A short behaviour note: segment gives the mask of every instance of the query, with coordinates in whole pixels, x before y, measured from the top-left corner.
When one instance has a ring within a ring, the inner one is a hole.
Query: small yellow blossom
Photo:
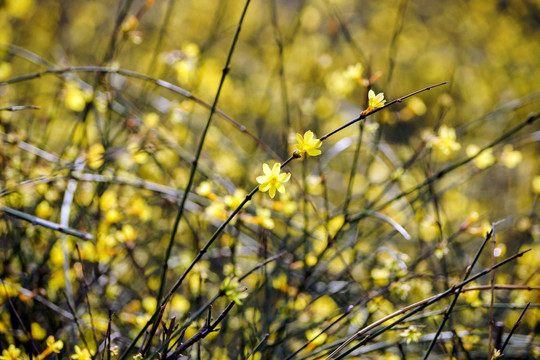
[[[103,165],[104,161],[104,154],[105,150],[102,144],[101,143],[97,143],[92,145],[91,145],[88,150],[87,155],[88,164],[92,169],[96,169]]]
[[[300,134],[296,133],[296,138],[298,143],[295,146],[297,153],[301,155],[306,153],[310,156],[317,156],[321,154],[321,151],[317,149],[322,145],[322,141],[314,137],[314,133],[309,130],[304,134],[303,139]]]
[[[52,353],[60,353],[64,345],[62,340],[57,340],[52,336],[48,336],[47,341],[46,339],[47,347],[42,353],[38,355],[37,359],[39,360],[44,359],[49,355]]]
[[[263,192],[269,191],[270,198],[274,198],[277,189],[281,193],[285,193],[285,187],[282,185],[289,180],[291,175],[290,173],[280,173],[280,163],[275,163],[272,169],[265,163],[263,166],[263,170],[265,175],[256,177],[257,182],[260,184],[259,189],[262,193]]]
[[[211,217],[217,218],[222,220],[226,220],[227,219],[229,215],[226,209],[224,204],[220,201],[218,201],[211,203],[205,210],[205,214]]]
[[[91,100],[91,96],[80,88],[78,83],[74,82],[68,82],[65,87],[64,94],[64,98],[66,106],[69,109],[76,112],[81,112],[85,108],[87,101]]]
[[[453,152],[457,151],[462,147],[459,143],[455,141],[456,137],[455,130],[446,126],[447,125],[442,125],[439,130],[437,136],[434,136],[429,139],[429,143],[444,155],[449,155]]]
[[[16,347],[12,344],[10,344],[8,348],[9,349],[4,349],[2,352],[2,356],[0,356],[0,360],[17,360],[23,358],[21,355],[21,350]]]
[[[509,144],[508,144],[506,145],[505,145],[501,154],[500,157],[502,164],[508,168],[513,168],[517,166],[522,160],[522,155],[520,151],[516,150],[514,150],[513,146]]]
[[[479,154],[480,148],[476,145],[472,144],[467,147],[466,152],[469,157],[476,156],[474,160],[474,164],[480,169],[484,169],[490,166],[495,162],[495,158],[492,153],[492,149],[490,148],[486,149]]]
[[[31,332],[32,338],[37,339],[35,340],[40,340],[44,339],[47,334],[45,329],[38,323],[37,322],[33,322],[32,324],[31,322]]]
[[[259,208],[256,211],[256,217],[254,218],[254,222],[259,225],[267,229],[273,229],[275,225],[274,221],[273,221],[271,212],[269,209]]]
[[[323,345],[327,338],[327,334],[323,333],[321,329],[317,328],[313,328],[315,329],[308,329],[305,333],[305,335],[308,341],[312,344],[316,346]]]
[[[368,95],[368,107],[367,111],[371,111],[375,109],[383,107],[386,101],[384,98],[384,93],[380,93],[376,95],[374,91],[373,90],[369,90]]]
[[[213,186],[211,182],[209,181],[204,181],[200,183],[200,184],[195,190],[198,195],[209,198],[211,200],[215,200],[217,199],[217,195],[213,192]]]
[[[233,195],[226,195],[224,198],[224,202],[227,207],[232,210],[236,209],[242,202],[246,196],[246,191],[242,189],[236,189]]]
[[[220,291],[231,300],[235,302],[238,305],[242,305],[242,300],[249,296],[245,291],[245,289],[240,284],[237,278],[231,277],[226,277],[220,287]]]
[[[122,25],[122,31],[123,33],[127,33],[136,29],[139,23],[139,22],[136,16],[132,15],[130,15],[124,22]]]
[[[51,216],[53,212],[53,208],[50,205],[46,200],[43,200],[37,205],[36,210],[36,215],[41,218],[47,219]]]
[[[91,360],[92,358],[90,351],[86,348],[82,349],[77,345],[75,345],[74,350],[75,350],[75,354],[71,355],[71,359],[78,360]]]
[[[343,76],[347,79],[353,80],[359,84],[363,86],[368,86],[369,84],[369,79],[365,79],[361,76],[364,71],[364,67],[359,63],[354,64],[356,65],[351,65],[347,67],[347,69],[343,72]]]
[[[418,328],[417,326],[411,325],[405,330],[400,333],[400,336],[405,338],[408,345],[412,342],[416,342],[420,339],[421,335],[421,333]]]

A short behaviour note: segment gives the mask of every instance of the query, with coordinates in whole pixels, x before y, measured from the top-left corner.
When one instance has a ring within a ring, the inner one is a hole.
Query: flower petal
[[[272,185],[268,182],[264,183],[259,186],[259,189],[261,192],[265,192],[269,190],[271,186]]]
[[[271,173],[276,176],[278,176],[280,173],[280,163],[275,163],[272,169],[272,172]]]
[[[268,176],[258,176],[256,179],[256,181],[260,184],[262,184],[268,181]]]
[[[272,173],[269,167],[265,162],[263,165],[263,170],[265,174],[266,175],[268,176],[272,174]]]
[[[298,133],[296,133],[296,138],[299,145],[301,146],[303,145],[303,141],[302,136]]]
[[[291,173],[284,173],[279,175],[278,180],[280,183],[284,183],[288,181],[290,179],[291,175]]]
[[[274,198],[276,192],[276,188],[275,186],[271,186],[269,190],[269,194],[271,198]]]

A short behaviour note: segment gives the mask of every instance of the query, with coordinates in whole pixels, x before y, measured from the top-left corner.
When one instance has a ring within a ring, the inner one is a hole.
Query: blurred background
[[[173,299],[165,317],[184,321],[217,293],[226,276],[241,276],[268,257],[283,253],[280,259],[258,269],[241,283],[249,289],[242,305],[229,314],[221,330],[202,341],[203,358],[237,359],[247,355],[267,332],[269,342],[255,355],[271,358],[291,355],[341,314],[345,317],[298,353],[295,358],[317,358],[326,354],[321,348],[345,338],[376,319],[458,283],[492,224],[497,222],[495,252],[498,261],[528,247],[534,250],[496,273],[497,284],[539,286],[540,226],[537,215],[540,190],[540,128],[537,121],[524,122],[540,108],[540,2],[536,0],[496,1],[441,1],[255,0],[250,2],[202,153],[169,261],[168,289],[216,229],[256,185],[255,177],[262,174],[262,164],[285,160],[294,150],[295,134],[312,130],[318,138],[359,116],[367,106],[367,90],[383,93],[387,102],[426,87],[447,81],[445,85],[412,96],[329,137],[321,146],[322,156],[292,162],[286,169],[293,174],[286,193],[273,199],[259,192],[192,271]],[[65,355],[73,353],[75,343],[96,352],[107,330],[109,308],[116,314],[112,322],[118,348],[124,349],[155,311],[163,261],[180,199],[188,183],[192,164],[245,3],[237,0],[103,1],[0,0],[0,204],[59,224],[69,180],[75,180],[74,198],[68,205],[69,226],[94,236],[89,242],[1,214],[2,262],[0,273],[7,287],[1,292],[0,347],[17,344],[30,355],[51,335],[65,340]],[[454,320],[447,326],[446,345],[435,349],[436,358],[475,358],[476,351],[485,357],[490,316],[510,330],[526,302],[533,303],[513,340],[517,358],[538,355],[538,290],[502,290],[495,295],[496,312],[489,316],[490,291],[469,291],[460,298]],[[436,314],[417,319],[418,337],[411,342],[399,331],[387,332],[373,342],[381,346],[355,356],[372,359],[414,358],[422,353],[442,316]],[[490,245],[484,251],[478,269],[491,266]],[[35,296],[58,305],[72,316],[63,316]],[[32,105],[38,108],[8,112],[10,106]],[[195,334],[202,324],[194,321],[185,337]],[[226,298],[216,301],[216,314],[227,305]],[[15,314],[31,327],[32,341]],[[74,329],[73,316],[87,325]],[[472,285],[489,285],[489,275]]]

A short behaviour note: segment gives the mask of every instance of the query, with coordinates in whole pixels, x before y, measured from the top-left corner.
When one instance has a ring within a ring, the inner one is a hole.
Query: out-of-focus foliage
[[[354,333],[381,318],[459,283],[488,231],[495,224],[495,243],[488,243],[472,274],[528,247],[533,250],[494,272],[493,282],[518,288],[474,289],[461,294],[430,358],[486,358],[490,347],[500,348],[499,327],[505,339],[526,303],[532,303],[503,356],[540,356],[538,325],[540,247],[539,199],[540,195],[540,129],[535,117],[516,133],[511,131],[540,110],[540,1],[451,1],[251,0],[199,159],[194,162],[245,2],[237,0],[138,0],[132,1],[0,0],[0,201],[1,276],[0,293],[0,347],[3,359],[60,357],[78,359],[121,357],[146,324],[151,326],[127,356],[150,357],[156,352],[172,354],[182,341],[196,339],[197,344],[177,354],[203,358],[242,359],[256,349],[252,358],[323,358]],[[416,358],[423,355],[450,301],[446,298],[352,352],[359,359]],[[257,186],[263,163],[280,163],[296,151],[316,156],[292,160],[283,170],[277,186],[266,172],[267,193],[248,194]],[[362,114],[384,105],[399,97],[445,80],[449,82],[383,109],[320,142],[316,140]],[[180,203],[195,164],[196,172],[169,256],[167,250]],[[249,200],[209,248],[200,253],[214,232],[245,200]],[[160,288],[165,294],[188,268],[187,276],[160,313]],[[489,274],[466,286],[492,285]],[[162,314],[155,335],[150,334],[155,313]],[[221,312],[224,317],[216,328],[210,328]],[[73,235],[78,232],[91,235],[90,241]],[[24,219],[10,208],[31,216]],[[211,317],[205,306],[213,302]],[[490,329],[490,318],[499,325]]]

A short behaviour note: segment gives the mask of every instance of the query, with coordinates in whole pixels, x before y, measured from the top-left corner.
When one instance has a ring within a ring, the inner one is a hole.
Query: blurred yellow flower
[[[47,342],[47,347],[42,353],[38,355],[37,360],[41,360],[46,358],[49,355],[54,352],[55,353],[60,353],[64,345],[62,340],[55,340],[54,335],[53,337],[52,335],[47,337],[46,344]]]
[[[513,168],[517,166],[522,160],[522,154],[519,150],[514,150],[513,146],[509,144],[508,144],[503,147],[503,150],[500,156],[500,159],[504,166],[508,168]]]
[[[296,150],[298,154],[302,155],[306,153],[310,156],[317,156],[321,154],[321,151],[317,149],[322,145],[322,141],[314,137],[314,133],[310,130],[308,130],[303,137],[297,132],[296,137],[298,143],[295,146]]]
[[[342,73],[345,78],[353,80],[359,84],[364,86],[368,86],[369,84],[369,80],[367,79],[362,78],[362,74],[364,70],[364,67],[359,63],[354,64],[356,65],[351,65],[347,67],[347,69]]]
[[[82,349],[77,345],[75,345],[74,350],[75,350],[75,354],[71,355],[71,359],[80,360],[91,360],[92,358],[90,351],[86,348]]]
[[[241,286],[237,278],[231,277],[226,277],[220,287],[220,291],[231,300],[235,302],[238,305],[242,305],[242,300],[249,296],[245,291],[246,289]]]
[[[495,162],[495,158],[492,153],[492,148],[486,149],[479,154],[480,148],[476,145],[472,144],[467,147],[466,152],[468,157],[476,156],[474,160],[474,164],[480,169],[486,168],[490,166]]]
[[[6,62],[1,62],[0,65],[0,81],[4,81],[4,80],[8,79],[11,74],[12,67],[10,63]]]
[[[373,90],[369,90],[368,95],[368,107],[367,111],[371,111],[377,108],[379,108],[383,107],[386,101],[384,98],[384,93],[380,93],[376,95],[375,94]]]
[[[400,336],[405,338],[408,345],[412,342],[418,342],[421,336],[421,332],[419,330],[417,326],[412,325],[407,328],[407,329],[399,333]]]
[[[41,218],[48,219],[51,215],[53,213],[53,209],[50,205],[46,200],[43,200],[37,205],[36,210],[36,215]]]
[[[34,0],[7,0],[6,3],[7,13],[11,16],[16,18],[21,19],[25,17],[29,14],[34,6]]]
[[[540,175],[538,175],[534,177],[532,181],[532,187],[534,192],[538,194],[540,194]]]
[[[429,139],[429,143],[436,149],[444,155],[449,155],[453,152],[457,151],[462,147],[459,143],[455,141],[456,137],[455,130],[446,126],[447,125],[442,125],[439,130],[437,136],[433,136]]]
[[[2,352],[2,356],[0,356],[0,360],[18,360],[24,358],[26,358],[26,356],[21,356],[21,350],[16,347],[12,344],[10,344],[8,348],[3,350]]]
[[[310,329],[306,330],[305,335],[307,340],[311,342],[312,344],[317,346],[320,345],[324,344],[327,338],[327,334],[323,333],[321,329],[317,328],[313,328],[315,329]]]
[[[96,169],[103,165],[104,161],[104,154],[105,150],[102,144],[101,143],[98,143],[91,145],[89,149],[88,148],[87,156],[88,164],[92,169]]]
[[[73,81],[67,83],[64,92],[64,96],[65,104],[67,108],[73,111],[78,112],[82,111],[85,107],[87,102],[91,99],[90,95],[84,91],[80,89],[79,84]]]
[[[217,199],[217,195],[213,193],[213,186],[211,182],[209,181],[204,181],[200,183],[200,184],[195,190],[196,193],[201,196],[209,198],[210,200],[214,200]]]
[[[277,189],[280,193],[284,193],[285,191],[283,184],[289,180],[291,175],[290,173],[280,173],[280,163],[275,163],[272,169],[265,163],[263,166],[263,170],[265,175],[256,177],[257,182],[260,184],[259,189],[262,193],[263,192],[269,191],[270,198],[274,198]]]
[[[236,189],[233,195],[226,195],[224,198],[224,202],[227,207],[232,210],[236,209],[242,202],[244,199],[246,195],[246,191],[242,189]]]
[[[31,332],[32,338],[37,339],[35,340],[40,340],[44,339],[47,334],[45,329],[38,323],[36,322],[32,322],[31,325]]]
[[[217,218],[222,220],[226,220],[227,219],[229,215],[225,208],[225,206],[221,201],[217,201],[212,203],[205,209],[205,214],[209,215],[208,216]]]
[[[271,211],[268,209],[261,208],[257,208],[256,213],[257,214],[254,220],[255,223],[267,229],[273,229],[275,225],[273,220],[272,217]]]

